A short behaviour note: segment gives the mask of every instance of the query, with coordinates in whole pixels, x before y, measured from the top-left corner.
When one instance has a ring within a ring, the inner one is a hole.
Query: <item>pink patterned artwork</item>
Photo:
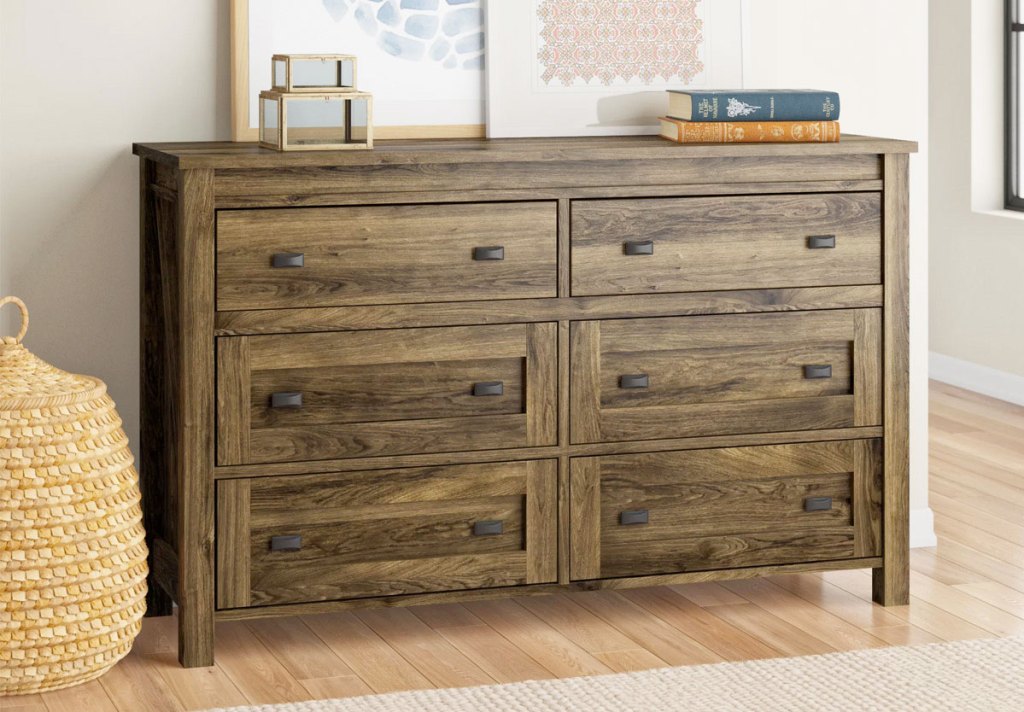
[[[689,84],[704,72],[703,49],[705,39],[702,0],[535,0],[539,22],[537,56],[540,66],[540,80],[549,87],[636,85],[675,82]]]

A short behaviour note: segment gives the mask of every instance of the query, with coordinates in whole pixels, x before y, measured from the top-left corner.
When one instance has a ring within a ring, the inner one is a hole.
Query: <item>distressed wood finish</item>
[[[885,304],[883,326],[883,375],[885,387],[884,416],[885,435],[884,454],[887,469],[884,487],[884,565],[873,571],[873,596],[875,601],[884,605],[906,605],[910,596],[909,569],[909,336],[909,157],[905,155],[887,155],[885,159],[885,221],[884,226],[885,274]]]
[[[217,194],[229,199],[236,196],[287,196],[297,193],[370,193],[396,191],[457,191],[470,187],[479,190],[498,190],[513,185],[533,184],[538,188],[568,188],[605,186],[609,184],[642,185],[690,184],[705,182],[710,174],[721,183],[765,182],[788,179],[795,174],[810,180],[873,180],[882,177],[881,162],[877,156],[853,155],[829,157],[821,156],[781,156],[771,161],[745,157],[706,158],[698,163],[642,160],[623,156],[612,163],[570,157],[562,161],[547,163],[539,173],[536,165],[513,154],[505,156],[505,162],[472,162],[406,165],[376,165],[372,167],[353,165],[305,168],[298,177],[276,168],[226,169],[217,171]]]
[[[326,152],[292,157],[248,143],[218,142],[176,142],[133,145],[136,155],[183,170],[193,168],[248,170],[257,169],[296,170],[300,177],[308,167],[357,167],[488,164],[516,161],[538,164],[538,171],[548,164],[563,164],[568,161],[615,164],[626,158],[658,163],[707,165],[707,159],[740,158],[777,166],[776,161],[805,157],[832,159],[841,164],[845,157],[874,158],[880,167],[883,155],[916,152],[915,142],[845,134],[836,144],[678,145],[653,136],[571,137],[485,140],[379,141],[372,152]],[[778,181],[811,180],[815,177],[779,171],[771,177]],[[706,170],[701,183],[717,178],[714,171]],[[467,182],[464,187],[472,190],[475,186]],[[758,175],[770,174],[765,170],[759,170]],[[757,182],[752,175],[746,181]]]
[[[747,290],[643,295],[431,304],[383,305],[335,308],[289,309],[217,313],[218,336],[319,331],[340,331],[499,323],[516,323],[644,317],[799,311],[813,309],[836,309],[882,307],[884,291],[880,285],[841,287]]]
[[[505,203],[393,206],[245,211],[222,211],[218,217],[217,270],[218,310],[278,309],[378,304],[393,304],[557,297],[556,234],[556,202],[541,203]],[[302,267],[274,268],[273,255],[281,253],[303,254]],[[500,246],[505,250],[501,260],[474,260],[474,247]]]
[[[579,296],[741,289],[877,284],[881,282],[881,197],[875,193],[698,198],[574,201],[572,207],[572,295]],[[652,255],[628,255],[623,246],[632,241],[651,242]],[[831,235],[836,245],[830,249],[810,249],[809,237]]]
[[[215,376],[213,322],[214,284],[214,173],[205,169],[194,169],[178,173],[177,242],[175,246],[177,315],[175,339],[179,355],[176,365],[176,388],[172,397],[176,407],[170,411],[179,420],[174,430],[178,439],[163,446],[176,450],[178,504],[177,547],[180,574],[177,597],[179,624],[178,658],[185,667],[209,666],[213,663],[214,549],[214,488],[212,479],[215,422],[214,411]]]
[[[572,505],[573,579],[597,579],[857,558],[881,555],[881,541],[876,530],[881,504],[879,492],[880,452],[870,440],[662,453],[572,459]],[[821,511],[804,511],[809,498],[830,497],[828,508]],[[622,518],[642,511],[648,522],[632,525]]]
[[[238,479],[219,483],[217,487],[217,602],[218,607],[242,607],[251,605],[251,594],[249,586],[252,559],[249,541],[251,526],[251,480]]]
[[[875,568],[875,600],[892,605],[907,597],[906,296],[907,142],[849,136],[831,145],[681,146],[652,137],[378,142],[373,151],[282,153],[230,143],[140,145],[142,433],[139,462],[152,563],[150,613],[179,608],[180,660],[187,666],[209,665],[213,655],[213,620],[566,590],[620,588],[826,569]],[[606,463],[709,459],[709,472],[731,451],[778,452],[776,470],[755,464],[743,481],[647,479],[642,467],[607,476]],[[647,525],[678,544],[672,552],[642,539],[618,541],[602,496],[633,502],[616,488],[620,478],[673,514]],[[302,526],[308,546],[291,558],[266,546],[279,527]],[[800,453],[818,448],[843,453],[844,470],[800,471]],[[802,497],[831,492],[834,512],[805,513],[793,509]],[[654,239],[653,257],[620,257],[626,239]],[[466,536],[470,521],[507,521],[496,538]],[[270,408],[273,393],[302,393],[302,408]],[[504,246],[505,260],[473,261],[473,247]],[[303,268],[272,268],[278,252],[303,253]],[[808,250],[806,238],[835,233],[836,249]],[[802,365],[832,365],[829,379],[804,380]],[[620,376],[648,374],[647,389],[621,389]],[[502,395],[472,396],[473,385],[498,381]],[[747,528],[719,542],[740,513]],[[419,472],[427,490],[402,482]]]
[[[880,378],[853,379],[855,362],[860,372],[873,373],[879,370],[877,334],[855,328],[860,311],[829,311],[776,314],[575,322],[571,349],[573,393],[572,442],[581,443],[743,433],[850,427],[856,425],[880,425],[872,404],[880,399]],[[831,377],[816,379],[805,378],[805,366],[830,365]],[[641,375],[648,378],[646,387],[626,388],[623,379]],[[872,395],[861,394],[863,388],[873,388]],[[875,338],[866,344],[857,338]],[[867,407],[868,415],[857,409]]]
[[[249,606],[548,583],[556,581],[557,461],[537,461],[226,481],[219,484],[218,515],[222,525],[218,554],[221,581],[217,606],[223,609]],[[294,551],[272,551],[270,544],[274,536],[301,536],[301,549]],[[501,534],[474,536],[474,523],[502,522]],[[237,506],[248,505],[240,517]]]
[[[225,465],[484,449],[513,446],[549,446],[557,444],[556,324],[535,324],[224,338],[219,341],[223,375],[219,383],[219,412],[235,415],[220,417],[218,462]],[[301,408],[274,408],[272,404],[273,393],[301,393]],[[474,396],[474,384],[502,382],[502,395]],[[238,352],[248,355],[244,362],[236,358],[233,369],[222,363]]]

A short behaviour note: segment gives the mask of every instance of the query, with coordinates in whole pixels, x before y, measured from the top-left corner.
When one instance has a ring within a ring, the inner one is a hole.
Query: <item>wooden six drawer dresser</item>
[[[179,612],[179,658],[185,666],[212,665],[214,620],[581,589],[628,587],[841,568],[873,568],[875,601],[889,605],[908,601],[908,286],[908,142],[851,136],[837,144],[681,146],[653,137],[387,142],[367,152],[280,153],[229,143],[135,145],[141,164],[141,471],[152,567],[150,615]]]

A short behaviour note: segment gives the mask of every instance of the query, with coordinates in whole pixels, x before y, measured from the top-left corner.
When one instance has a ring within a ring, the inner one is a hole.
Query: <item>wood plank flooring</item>
[[[870,603],[871,578],[868,570],[777,576],[766,579],[573,594],[402,609],[380,609],[280,619],[218,624],[215,668],[184,670],[177,665],[174,618],[147,619],[131,655],[103,678],[71,690],[0,699],[4,712],[177,712],[250,703],[261,704],[419,689],[629,671],[658,667],[798,655],[1024,633],[1024,409],[934,382],[931,389],[931,498],[939,540],[938,548],[913,550],[911,605],[886,609]]]

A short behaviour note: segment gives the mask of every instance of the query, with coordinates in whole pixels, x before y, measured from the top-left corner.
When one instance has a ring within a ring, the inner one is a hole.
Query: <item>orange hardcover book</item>
[[[661,136],[679,143],[809,143],[839,142],[840,130],[838,121],[747,122],[688,122],[661,116]]]

